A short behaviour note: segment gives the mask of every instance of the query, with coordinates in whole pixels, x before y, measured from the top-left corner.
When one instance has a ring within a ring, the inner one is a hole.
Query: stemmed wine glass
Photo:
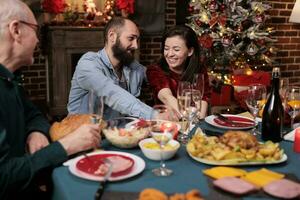
[[[173,171],[170,169],[166,168],[166,164],[165,164],[162,151],[164,150],[166,144],[173,138],[173,133],[169,130],[165,129],[162,131],[151,131],[151,135],[154,140],[159,144],[160,150],[160,167],[153,169],[152,172],[157,176],[167,176],[171,175]],[[163,105],[157,105],[153,106],[153,108],[155,111],[168,117],[172,112],[167,106]]]
[[[199,91],[200,95],[199,97],[200,99],[198,99],[197,98],[197,103],[198,101],[199,100],[200,104],[200,106],[199,110],[197,114],[194,118],[192,122],[194,122],[195,120],[195,122],[199,121],[200,118],[201,120],[201,108],[202,100],[204,92],[204,75],[199,73],[200,74],[196,73],[198,74],[194,74],[193,79],[192,85],[192,89],[195,90]],[[198,95],[195,95],[193,96],[198,98]],[[193,98],[193,101],[195,101],[195,98]]]
[[[186,81],[179,81],[177,91],[177,96],[178,108],[181,115],[180,122],[181,126],[181,130],[180,133],[177,138],[179,142],[183,143],[183,144],[187,142],[189,129],[190,123],[189,109],[191,104],[192,97],[191,96],[191,92],[190,92],[192,87],[190,83]]]
[[[90,90],[88,96],[88,106],[89,114],[91,114],[91,119],[90,119],[92,123],[96,124],[100,123],[103,117],[104,103],[104,98],[101,96],[97,96],[93,90]]]
[[[288,96],[287,101],[288,106],[289,110],[289,114],[291,117],[291,128],[296,128],[294,123],[295,119],[295,117],[299,114],[300,110],[300,87],[295,87],[293,86],[289,88]]]
[[[254,84],[249,86],[247,92],[246,103],[250,111],[254,118],[255,125],[252,131],[253,135],[256,135],[260,133],[257,129],[257,124],[256,119],[259,111],[264,105],[266,101],[267,92],[266,87],[265,85],[259,84]]]
[[[201,96],[201,100],[202,100],[204,92],[204,75],[199,73],[196,74],[195,73],[193,77],[192,88],[200,91]]]

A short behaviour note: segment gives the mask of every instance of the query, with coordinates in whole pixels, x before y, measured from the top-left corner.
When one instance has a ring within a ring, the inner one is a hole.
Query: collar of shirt
[[[15,75],[12,73],[0,63],[0,79],[5,80],[9,82],[11,82],[15,79]]]

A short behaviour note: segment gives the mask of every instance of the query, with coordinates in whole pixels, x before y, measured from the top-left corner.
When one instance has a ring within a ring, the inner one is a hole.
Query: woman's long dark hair
[[[161,53],[162,51],[162,56],[160,60],[160,63],[164,71],[169,72],[170,70],[166,61],[164,57],[164,53],[165,43],[166,39],[174,36],[178,36],[182,38],[185,42],[186,45],[190,50],[193,46],[194,50],[193,54],[189,57],[187,59],[185,62],[185,68],[183,73],[181,77],[181,80],[187,81],[191,82],[195,73],[199,73],[200,69],[200,49],[197,36],[193,29],[185,25],[179,25],[171,28],[166,31],[163,36],[162,41],[162,46]]]

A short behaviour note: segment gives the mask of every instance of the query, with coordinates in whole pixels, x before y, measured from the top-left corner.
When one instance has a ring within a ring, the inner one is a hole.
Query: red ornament
[[[65,1],[63,0],[44,0],[42,3],[42,9],[47,12],[50,13],[59,14],[57,13],[62,13],[64,10],[66,6]]]
[[[262,23],[264,21],[265,17],[263,14],[258,14],[260,15],[256,15],[254,18],[254,22],[258,23]]]
[[[225,36],[222,38],[222,42],[223,46],[228,47],[231,43],[231,38],[229,36]]]
[[[221,4],[220,9],[222,11],[224,11],[226,9],[226,5],[225,4]]]
[[[263,39],[258,39],[260,40],[256,40],[256,44],[258,44],[260,46],[264,46],[265,44],[265,40]]]
[[[205,34],[201,35],[198,39],[199,44],[203,47],[209,49],[213,46],[213,40],[210,36],[209,34]]]
[[[212,11],[216,11],[218,8],[218,3],[217,5],[216,1],[211,1],[209,4],[209,10]]]
[[[188,9],[188,10],[191,14],[192,12],[193,14],[194,8],[193,6],[189,6]]]
[[[123,10],[130,14],[133,14],[134,12],[134,0],[116,0],[116,6],[119,10]]]
[[[198,26],[201,26],[202,23],[200,19],[197,18],[195,21]]]

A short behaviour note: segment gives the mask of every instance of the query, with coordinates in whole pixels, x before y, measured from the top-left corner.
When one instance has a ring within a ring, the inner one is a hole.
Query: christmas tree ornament
[[[259,23],[258,24],[263,22],[265,18],[266,17],[262,14],[257,14],[259,15],[254,16],[253,20],[255,23]]]
[[[252,44],[248,45],[247,49],[247,53],[252,56],[256,54],[258,50],[257,46],[255,44],[251,43]]]
[[[223,36],[222,41],[222,43],[224,47],[229,47],[227,46],[231,45],[232,40],[231,39],[229,36]]]
[[[211,1],[209,4],[209,9],[211,12],[215,12],[218,8],[218,5],[216,1]]]

